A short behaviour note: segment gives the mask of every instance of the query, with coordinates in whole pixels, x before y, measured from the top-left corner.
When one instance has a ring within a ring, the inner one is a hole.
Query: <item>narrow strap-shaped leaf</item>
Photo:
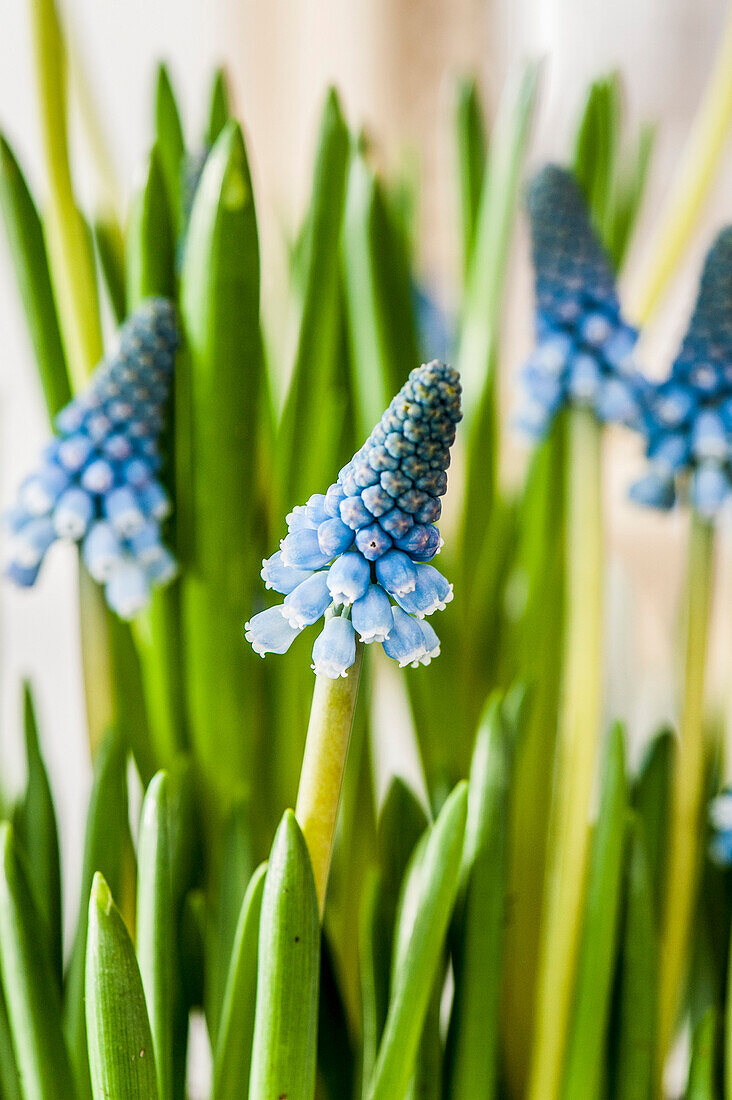
[[[64,1026],[80,1097],[90,1096],[90,1085],[86,1038],[86,1022],[84,1005],[85,969],[89,899],[94,874],[99,871],[114,888],[117,896],[121,896],[124,884],[126,854],[132,849],[129,828],[127,787],[127,749],[117,734],[112,731],[100,747],[95,764],[95,775],[87,815],[80,906],[76,934],[69,963],[64,994]]]
[[[634,812],[630,818],[627,866],[626,905],[622,938],[621,961],[618,979],[619,986],[614,1065],[614,1090],[611,1094],[618,1100],[647,1100],[651,1097],[655,1065],[657,1006],[658,956],[657,909],[652,872],[646,850],[644,823]]]
[[[655,129],[653,125],[646,124],[641,127],[637,140],[637,145],[629,164],[623,167],[618,179],[611,223],[607,238],[608,247],[617,268],[622,266],[642,202],[655,140]]]
[[[418,880],[409,908],[414,919],[407,921],[403,905],[394,969],[392,993],[385,1028],[368,1094],[369,1100],[403,1100],[413,1072],[417,1049],[444,946],[445,936],[457,893],[467,811],[467,784],[461,783],[448,798],[437,820],[414,854],[413,860],[419,862]],[[410,886],[408,877],[404,890]]]
[[[343,228],[343,255],[354,390],[357,404],[357,419],[360,436],[364,439],[411,368],[419,363],[419,352],[412,303],[408,261],[398,234],[394,229],[381,186],[362,153],[354,153],[349,168]]]
[[[12,826],[4,822],[0,827],[0,969],[16,1063],[25,1100],[55,1100],[60,1096],[75,1096],[73,1078],[62,1031],[60,998],[40,917],[36,909],[27,875],[15,843]]]
[[[611,734],[598,822],[595,828],[589,870],[586,905],[575,987],[574,1021],[569,1036],[563,1096],[566,1100],[589,1100],[599,1096],[604,1076],[605,1049],[617,947],[627,823],[628,803],[623,728],[616,724]]]
[[[167,191],[169,206],[175,228],[180,229],[182,214],[181,185],[185,146],[179,111],[167,67],[161,63],[157,73],[155,100],[155,130],[156,144]]]
[[[313,434],[322,424],[323,411],[331,397],[340,337],[341,310],[338,282],[339,252],[348,152],[348,135],[336,93],[330,90],[322,115],[307,228],[305,285],[296,355],[279,430],[277,448],[278,478],[277,487],[283,499],[278,502],[279,512],[283,514],[325,484],[335,455],[325,453],[327,438],[320,433],[317,446],[313,446]],[[329,439],[337,435],[328,425]]]
[[[27,783],[23,799],[17,808],[14,820],[17,840],[26,857],[30,885],[36,906],[44,924],[52,968],[61,989],[62,970],[61,877],[56,816],[50,784],[40,749],[38,732],[30,686],[26,684],[24,692],[24,722],[27,766]]]
[[[394,776],[389,784],[379,816],[377,828],[377,846],[382,882],[380,894],[379,929],[378,934],[384,946],[387,967],[385,992],[388,988],[388,978],[394,939],[396,914],[405,874],[416,845],[425,832],[429,823],[425,809],[410,787],[400,777]]]
[[[51,281],[42,225],[31,195],[14,155],[6,140],[0,136],[0,199],[16,275],[49,415],[53,417],[70,401],[71,393],[67,368]]]
[[[644,845],[653,891],[654,911],[658,917],[661,911],[662,885],[665,877],[669,813],[671,802],[671,785],[676,753],[676,740],[671,730],[661,730],[649,745],[633,790],[633,804],[643,823]]]
[[[455,930],[453,958],[455,974],[455,993],[449,1027],[446,1072],[446,1095],[464,1100],[488,1100],[495,1095],[498,1065],[499,1012],[506,899],[507,873],[509,751],[508,735],[501,718],[500,699],[495,697],[489,705],[479,729],[471,767],[465,844],[462,873],[464,894]]]
[[[585,108],[579,125],[575,144],[574,171],[584,191],[602,240],[607,241],[612,219],[619,126],[619,81],[616,73],[609,77],[594,81],[589,90]]]
[[[215,72],[211,91],[208,118],[205,136],[205,142],[208,147],[212,147],[215,143],[231,116],[230,96],[226,72],[222,67]]]
[[[336,970],[334,954],[328,936],[324,934],[321,940],[321,949],[318,1016],[318,1041],[317,1060],[319,1085],[330,1100],[338,1100],[342,1097],[354,1098],[355,1063],[353,1042],[349,1025],[347,1010]]]
[[[89,905],[86,963],[86,1013],[93,1100],[158,1100],[153,1043],[140,973],[131,939],[104,877],[98,872],[94,878]]]
[[[15,1059],[10,1028],[2,986],[0,981],[0,1097],[4,1100],[23,1100],[23,1095],[21,1089],[21,1083]]]
[[[480,200],[485,170],[488,144],[485,125],[476,80],[460,80],[457,89],[455,115],[455,128],[462,239],[463,279],[467,282],[473,255]]]
[[[173,227],[161,154],[156,145],[150,153],[144,185],[135,197],[130,209],[127,234],[126,288],[129,307],[132,312],[148,296],[173,296],[175,288]]]
[[[693,1035],[692,1054],[686,1100],[717,1100],[720,1094],[717,1085],[716,1054],[717,1015],[714,1008],[710,1007],[697,1025]]]
[[[378,935],[379,924],[378,913],[381,900],[381,873],[376,867],[370,867],[364,880],[359,917],[359,968],[361,1003],[361,1096],[365,1098],[377,1057],[379,1043],[388,1007],[388,983],[382,983],[385,949]],[[388,971],[388,958],[386,964]]]
[[[124,240],[117,224],[100,218],[93,223],[93,234],[101,273],[116,323],[121,326],[127,315],[127,308],[125,284],[125,253]]]
[[[254,873],[247,888],[236,931],[221,1015],[214,1059],[212,1100],[240,1100],[248,1095],[254,1027],[257,981],[257,959],[261,910],[267,864],[261,864]]]
[[[246,791],[256,780],[256,737],[252,722],[244,735],[242,723],[252,712],[251,695],[261,675],[256,659],[244,642],[242,626],[251,612],[251,592],[258,577],[256,548],[259,535],[255,522],[255,474],[258,440],[256,415],[263,367],[259,322],[259,249],[253,193],[242,132],[234,121],[224,128],[206,163],[192,208],[181,276],[181,310],[189,354],[178,361],[176,419],[177,500],[182,521],[191,525],[184,538],[186,567],[182,581],[182,611],[191,742],[202,774],[209,818],[217,819],[235,791]],[[187,400],[187,408],[179,407],[178,395]]]
[[[159,772],[150,783],[143,802],[138,851],[137,933],[137,954],[153,1039],[160,1100],[173,1100],[173,1034],[178,964],[176,947],[177,915],[173,895],[169,794],[170,778],[167,772]]]
[[[406,1100],[443,1100],[443,1090],[444,1053],[441,1024],[441,1009],[444,980],[444,966],[439,967],[437,976],[430,999],[416,1055],[414,1072],[407,1090]]]
[[[262,1100],[283,1096],[306,1100],[313,1100],[315,1089],[320,933],[317,895],[306,844],[294,814],[287,810],[276,833],[266,875],[260,923],[256,1009],[249,1095],[250,1100]]]

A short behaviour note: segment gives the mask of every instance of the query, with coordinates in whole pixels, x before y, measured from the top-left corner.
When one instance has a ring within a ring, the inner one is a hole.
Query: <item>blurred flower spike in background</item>
[[[427,664],[439,653],[439,639],[425,618],[452,600],[452,585],[429,563],[442,544],[435,524],[441,513],[440,497],[446,492],[450,451],[461,414],[459,373],[435,360],[414,370],[369,437],[324,494],[316,494],[287,516],[288,532],[278,552],[263,562],[262,576],[267,587],[285,595],[284,602],[254,616],[247,626],[246,636],[258,653],[284,653],[301,630],[325,616],[325,627],[313,646],[313,671],[334,678],[344,676],[355,660],[357,634],[363,643],[379,642],[399,666]]]
[[[611,263],[593,228],[580,186],[570,172],[549,164],[539,171],[529,186],[527,203],[530,219],[536,288],[536,347],[521,373],[526,393],[518,424],[531,437],[543,438],[559,410],[570,404],[590,407],[601,421],[639,426],[643,382],[629,360],[638,335],[622,318]]]
[[[159,442],[178,340],[174,306],[164,298],[145,301],[121,329],[117,351],[98,366],[87,390],[58,413],[55,422],[57,435],[44,451],[40,466],[22,482],[15,506],[3,517],[11,535],[6,575],[19,586],[28,587],[34,585],[46,553],[58,538],[80,543],[84,562],[93,579],[104,585],[107,602],[123,619],[131,618],[147,604],[152,587],[168,583],[176,573],[176,561],[161,540],[161,524],[170,512],[170,500],[158,477],[161,465]]]
[[[691,503],[699,513],[707,518],[713,517],[728,498],[732,488],[732,228],[728,227],[721,232],[707,255],[695,310],[670,376],[650,390],[645,418],[649,472],[631,487],[631,497],[638,503],[661,509],[671,508],[677,500],[680,477],[690,478]]]

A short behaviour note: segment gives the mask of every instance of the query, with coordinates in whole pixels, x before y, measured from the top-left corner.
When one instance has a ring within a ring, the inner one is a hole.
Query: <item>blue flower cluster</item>
[[[709,853],[714,862],[727,867],[732,866],[732,789],[726,788],[713,799],[709,808],[709,821],[712,831],[712,836],[709,848]]]
[[[622,318],[611,264],[592,227],[581,189],[572,174],[554,165],[546,165],[532,180],[528,193],[536,287],[536,347],[521,373],[526,393],[518,425],[532,438],[543,438],[559,409],[568,404],[583,405],[593,410],[600,420],[638,426],[641,411],[643,382],[629,360],[638,335]]]
[[[364,643],[381,643],[387,655],[403,666],[426,664],[439,653],[439,639],[425,618],[452,600],[452,586],[429,562],[439,550],[442,542],[435,524],[441,513],[440,497],[446,492],[450,451],[461,414],[461,389],[458,372],[436,360],[414,370],[365,443],[324,494],[316,494],[287,516],[288,532],[277,553],[263,562],[262,576],[267,587],[285,596],[285,601],[254,616],[246,626],[246,638],[261,656],[268,652],[285,653],[300,631],[325,616],[325,627],[313,645],[313,671],[334,678],[345,676],[356,657],[356,633]]]
[[[11,536],[5,574],[19,586],[33,586],[47,551],[58,538],[81,543],[82,557],[91,576],[105,587],[106,601],[122,618],[131,618],[146,605],[152,586],[165,584],[175,576],[176,562],[161,540],[161,523],[170,513],[170,501],[157,476],[160,468],[159,438],[163,425],[163,413],[171,382],[178,338],[174,306],[167,299],[147,299],[121,329],[117,351],[97,367],[87,390],[58,413],[55,424],[57,435],[44,451],[40,467],[21,484],[15,505],[4,517]]]
[[[676,501],[680,480],[689,481],[691,500],[698,513],[709,518],[715,515],[732,492],[732,226],[719,234],[706,259],[696,306],[686,335],[668,378],[650,389],[644,422],[650,471],[631,487],[631,496],[637,503],[661,509],[670,509]]]

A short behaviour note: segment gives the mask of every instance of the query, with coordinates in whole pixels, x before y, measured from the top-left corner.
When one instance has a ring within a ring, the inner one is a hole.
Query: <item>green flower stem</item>
[[[573,409],[568,414],[568,462],[566,552],[566,644],[558,751],[539,962],[534,1050],[528,1095],[531,1100],[554,1100],[559,1095],[571,1012],[586,885],[589,844],[589,816],[601,722],[602,680],[603,529],[601,495],[601,426],[589,410]]]
[[[346,676],[334,680],[322,675],[317,676],[307,735],[296,808],[296,815],[307,844],[312,865],[321,916],[323,912],[341,789],[354,715],[359,683],[363,651],[363,644],[357,641],[356,658]]]
[[[709,625],[714,573],[714,526],[693,513],[689,535],[686,589],[685,683],[673,784],[669,845],[667,859],[660,957],[658,1048],[657,1074],[660,1080],[665,1058],[673,1039],[687,965],[691,926],[698,882],[700,825],[704,798],[706,754],[703,720]]]
[[[635,318],[641,324],[645,324],[658,304],[696,227],[706,199],[714,182],[725,151],[732,121],[732,8],[730,8],[718,54],[671,189],[657,222],[647,261],[640,269],[634,298],[636,305]]]

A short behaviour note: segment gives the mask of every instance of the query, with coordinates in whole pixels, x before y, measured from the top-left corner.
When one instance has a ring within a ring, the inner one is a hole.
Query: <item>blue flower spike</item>
[[[712,835],[709,846],[709,854],[713,861],[719,865],[726,867],[732,867],[732,788],[726,787],[711,802],[709,806],[709,821]]]
[[[539,171],[529,186],[527,200],[530,221],[536,293],[536,346],[521,374],[525,395],[518,424],[531,438],[540,439],[546,434],[556,414],[568,404],[589,407],[601,421],[638,426],[641,414],[643,383],[640,374],[633,368],[631,356],[638,334],[621,316],[612,265],[591,224],[584,196],[573,174],[552,164]]]
[[[426,664],[440,653],[438,636],[425,619],[452,599],[452,586],[430,563],[442,545],[436,523],[441,513],[441,497],[446,491],[450,451],[461,416],[461,388],[458,372],[436,360],[414,370],[364,444],[324,494],[315,494],[287,516],[288,532],[277,552],[263,562],[262,577],[266,586],[285,596],[284,602],[255,615],[246,625],[246,637],[258,654],[284,653],[302,630],[323,618],[325,626],[313,645],[313,671],[331,678],[345,677],[356,658],[356,635],[364,644],[379,643],[400,666]]]
[[[173,304],[165,299],[146,299],[120,330],[117,350],[98,365],[86,390],[59,413],[55,421],[56,436],[45,449],[39,467],[20,486],[16,505],[4,517],[11,537],[5,574],[17,584],[28,588],[34,584],[47,551],[59,539],[79,543],[85,565],[94,579],[104,585],[107,602],[121,618],[130,619],[147,604],[152,587],[168,583],[177,573],[176,560],[162,541],[161,524],[170,512],[170,501],[158,478],[161,462],[159,439],[172,378],[178,337]]]
[[[651,387],[647,396],[644,429],[647,441],[648,472],[631,487],[630,494],[635,503],[666,510],[674,506],[682,486],[688,485],[691,503],[703,518],[712,519],[732,494],[732,227],[727,227],[718,236],[706,258],[695,309],[687,332],[667,379]]]

